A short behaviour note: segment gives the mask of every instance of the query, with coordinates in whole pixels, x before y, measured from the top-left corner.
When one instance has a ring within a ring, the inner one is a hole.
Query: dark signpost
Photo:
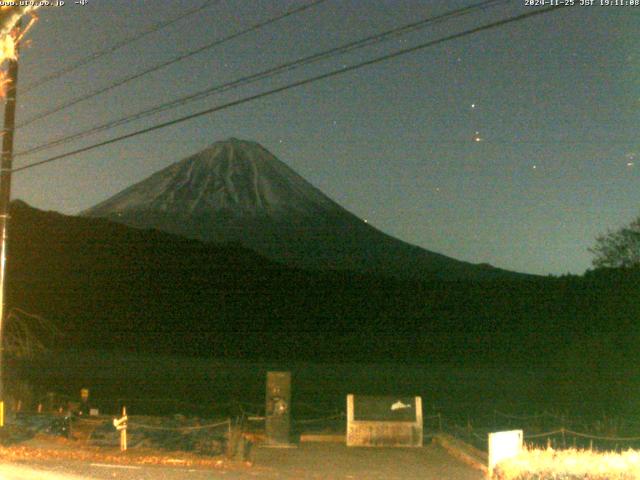
[[[266,391],[265,425],[267,440],[267,444],[273,446],[285,446],[289,445],[290,437],[290,424],[291,420],[290,416],[291,394],[291,376],[290,372],[267,372]]]

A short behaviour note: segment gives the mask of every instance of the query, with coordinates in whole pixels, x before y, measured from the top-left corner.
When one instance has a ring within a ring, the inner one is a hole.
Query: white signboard
[[[421,397],[402,397],[358,395],[348,394],[347,399],[347,446],[352,447],[423,447],[423,430],[422,401]]]
[[[514,430],[501,432],[489,433],[488,438],[488,461],[489,479],[492,476],[494,467],[501,461],[516,456],[521,452],[523,445],[523,430]]]

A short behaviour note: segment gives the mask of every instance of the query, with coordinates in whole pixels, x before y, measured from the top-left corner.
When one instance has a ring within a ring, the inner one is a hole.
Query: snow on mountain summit
[[[119,214],[146,211],[200,215],[221,212],[235,216],[280,216],[292,213],[299,215],[314,215],[321,212],[343,210],[339,206],[305,180],[258,143],[231,138],[214,144],[208,148],[168,167],[88,210],[85,214],[94,216]]]
[[[83,213],[86,217],[102,217],[137,228],[151,228],[207,242],[238,242],[270,259],[297,267],[326,270],[345,270],[398,276],[404,278],[489,278],[512,274],[494,269],[469,264],[406,243],[377,230],[337,204],[257,143],[231,138],[213,145],[152,175]]]

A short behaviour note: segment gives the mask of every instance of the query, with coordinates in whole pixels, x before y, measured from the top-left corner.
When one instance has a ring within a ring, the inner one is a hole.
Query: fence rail
[[[525,441],[537,444],[545,441],[556,446],[576,446],[603,449],[640,448],[640,416],[628,415],[603,416],[596,419],[569,415],[553,411],[546,411],[531,413],[516,413],[496,409],[483,413],[478,413],[465,419],[463,414],[447,413],[440,411],[423,415],[425,436],[430,436],[435,432],[445,432],[486,451],[488,433],[504,430],[523,429]],[[209,418],[227,417],[253,421],[265,419],[264,404],[238,401],[215,401],[198,403],[177,398],[147,398],[121,397],[93,399],[97,406],[106,406],[103,412],[112,413],[118,412],[121,405],[127,405],[132,412],[141,413],[161,412],[165,414],[193,414],[197,411],[198,417]],[[299,401],[292,404],[292,426],[295,431],[322,429],[333,431],[344,430],[345,413],[344,408],[338,408],[339,402],[305,402]],[[130,421],[130,427],[151,430],[185,432],[212,429],[230,425],[231,420],[200,425],[172,427],[146,424],[141,421]],[[38,399],[39,403],[77,404],[79,399],[63,395],[48,395]],[[84,421],[92,421],[88,416]]]
[[[493,414],[493,420],[490,425],[479,426],[470,420],[463,426],[443,416],[441,420],[442,431],[486,451],[488,447],[488,433],[505,430],[520,429],[524,430],[524,440],[536,444],[541,441],[545,441],[549,445],[562,448],[569,446],[599,450],[621,450],[631,448],[640,448],[640,435],[634,434],[639,424],[634,418],[626,416],[608,417],[594,421],[590,424],[584,419],[575,420],[563,415],[550,412],[545,412],[533,414],[512,414],[495,410]],[[571,425],[579,425],[584,428],[578,429]]]

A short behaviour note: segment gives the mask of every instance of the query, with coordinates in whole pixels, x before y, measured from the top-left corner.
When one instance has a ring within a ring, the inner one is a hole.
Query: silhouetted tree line
[[[556,371],[557,379],[545,387],[580,398],[581,394],[629,397],[617,374],[640,361],[640,268],[598,268],[582,276],[536,277],[502,281],[446,282],[427,278],[419,282],[342,272],[315,272],[292,269],[270,262],[237,245],[211,245],[149,230],[137,230],[98,219],[68,217],[18,204],[13,207],[9,255],[9,305],[53,321],[61,333],[54,349],[104,349],[250,359],[296,359],[312,361],[387,361],[416,363],[443,362],[467,364],[532,365]]]

